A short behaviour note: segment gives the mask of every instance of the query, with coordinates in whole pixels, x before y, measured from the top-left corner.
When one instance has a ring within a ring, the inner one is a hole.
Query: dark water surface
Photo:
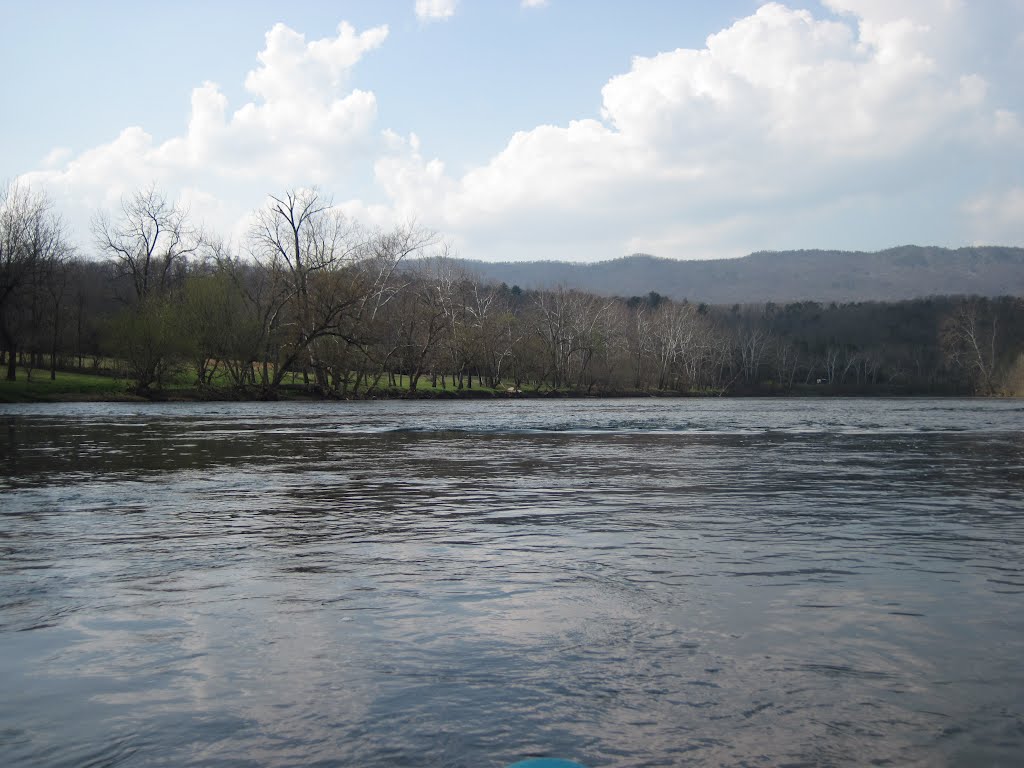
[[[559,754],[594,766],[829,765],[1020,765],[1024,760],[1024,404],[1019,401],[881,400],[532,401],[0,406],[0,764],[8,766],[498,766],[530,755]]]

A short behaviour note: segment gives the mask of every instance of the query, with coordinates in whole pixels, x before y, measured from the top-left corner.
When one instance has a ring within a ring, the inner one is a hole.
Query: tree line
[[[0,359],[9,380],[41,370],[121,372],[140,394],[151,394],[184,376],[198,388],[272,398],[291,385],[338,398],[423,390],[528,392],[729,394],[808,393],[998,394],[1021,390],[1024,302],[1019,298],[939,297],[897,302],[755,304],[719,306],[669,299],[653,291],[644,296],[606,297],[565,287],[537,290],[484,282],[458,265],[439,236],[413,224],[368,232],[345,217],[315,190],[294,190],[272,198],[255,214],[244,242],[235,245],[201,230],[186,211],[151,186],[124,199],[116,215],[100,213],[92,221],[94,253],[77,253],[52,202],[40,192],[15,183],[0,191]]]

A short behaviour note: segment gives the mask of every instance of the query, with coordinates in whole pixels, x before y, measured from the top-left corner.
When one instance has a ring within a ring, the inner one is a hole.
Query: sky
[[[953,247],[983,244],[1024,245],[1024,0],[715,0],[372,0],[296,3],[181,0],[167,3],[0,0],[4,22],[0,178],[44,189],[54,200],[82,253],[95,252],[89,223],[99,210],[116,212],[124,196],[152,184],[187,208],[198,224],[243,248],[251,216],[273,194],[311,186],[367,229],[410,223],[436,231],[464,258],[491,260],[555,259],[592,262],[639,252],[680,259],[738,257],[754,251],[811,248],[875,250],[909,243]]]

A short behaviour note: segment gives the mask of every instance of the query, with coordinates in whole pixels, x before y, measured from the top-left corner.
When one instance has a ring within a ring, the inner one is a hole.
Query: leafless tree
[[[635,310],[626,325],[627,329],[628,348],[631,354],[631,366],[634,388],[639,390],[644,388],[647,384],[647,364],[653,353],[655,340],[653,323],[651,318],[652,310],[645,304],[641,304]]]
[[[305,376],[312,371],[317,389],[325,393],[337,388],[338,377],[346,377],[350,349],[357,349],[363,356],[372,355],[373,342],[368,331],[374,327],[376,318],[398,294],[400,285],[396,283],[397,267],[406,257],[434,243],[435,235],[412,224],[368,235],[348,219],[315,189],[293,189],[280,197],[271,196],[266,206],[257,212],[249,236],[249,250],[262,270],[273,276],[270,282],[276,288],[267,295],[276,309],[267,316],[288,334],[287,343],[278,348],[268,385],[275,389],[298,362]]]
[[[978,389],[984,394],[995,394],[996,388],[998,318],[987,301],[973,298],[959,303],[950,316],[946,318],[941,329],[941,338],[943,349],[949,360],[975,376]]]
[[[331,362],[334,390],[338,394],[348,393],[350,384],[356,392],[364,378],[370,391],[378,386],[385,373],[394,376],[393,366],[409,350],[404,344],[397,319],[403,308],[402,304],[416,281],[415,274],[401,268],[409,257],[423,254],[439,242],[436,234],[410,221],[386,231],[373,232],[366,240],[357,269],[350,271],[344,289],[347,307],[336,330],[327,340],[332,345]],[[436,342],[431,342],[423,360],[437,357]],[[349,382],[354,367],[355,381]]]
[[[183,273],[186,260],[200,249],[203,239],[200,231],[190,224],[188,210],[169,201],[153,184],[122,199],[120,215],[115,219],[105,212],[98,213],[93,219],[92,228],[97,248],[117,265],[119,275],[128,280],[133,293],[130,300],[141,305],[151,298],[166,296]]]
[[[65,227],[48,196],[23,184],[13,183],[0,189],[0,337],[7,356],[7,380],[16,379],[17,358],[23,338],[38,335],[45,323],[52,323],[55,330],[60,327],[56,315],[63,292],[49,283],[60,280],[62,265],[72,253]],[[52,306],[45,300],[50,296],[56,297]]]
[[[423,374],[434,367],[441,347],[439,340],[446,327],[446,293],[451,277],[447,253],[442,252],[425,259],[418,260],[409,274],[409,278],[398,299],[394,320],[401,352],[401,367],[409,378],[408,390],[414,393]]]
[[[788,339],[782,338],[776,338],[772,348],[774,355],[774,365],[779,384],[784,387],[786,391],[791,391],[794,385],[796,374],[801,364],[800,349]]]
[[[695,386],[701,374],[701,365],[705,351],[703,347],[705,329],[699,319],[696,307],[691,304],[667,301],[659,305],[652,318],[652,342],[658,369],[658,389],[681,389]]]
[[[337,294],[331,275],[352,265],[359,257],[363,243],[359,230],[314,189],[290,190],[281,197],[271,196],[266,206],[257,212],[249,236],[250,251],[264,269],[281,277],[280,285],[287,288],[287,297],[293,308],[294,329],[290,353],[277,362],[273,383],[279,384],[291,364],[304,355],[308,370],[313,370],[318,388],[327,389],[326,371],[318,353],[317,339],[335,329],[342,313],[349,302],[349,297]]]
[[[561,288],[550,291],[539,292],[535,304],[538,314],[537,332],[546,348],[552,386],[556,389],[565,386],[580,386],[586,375],[599,342],[599,322],[604,314],[614,305],[614,301],[602,299],[595,295]]]
[[[770,348],[773,338],[766,314],[761,307],[747,307],[737,332],[737,341],[740,359],[740,366],[743,378],[747,385],[752,385],[756,383],[763,358]]]

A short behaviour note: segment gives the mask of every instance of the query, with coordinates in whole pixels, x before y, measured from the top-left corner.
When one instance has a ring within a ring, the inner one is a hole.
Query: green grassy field
[[[58,371],[56,379],[51,381],[47,370],[35,370],[30,382],[20,368],[16,382],[0,380],[0,403],[82,401],[96,400],[107,401],[144,399],[133,392],[134,383],[131,379]],[[387,377],[383,377],[376,388],[368,395],[366,382],[360,388],[357,397],[401,398],[412,397],[429,398],[483,398],[506,395],[513,382],[503,382],[497,389],[476,384],[471,388],[458,389],[450,379],[446,388],[430,386],[431,379],[427,376],[420,378],[415,394],[409,393],[409,376],[395,375],[395,386],[389,386]],[[196,388],[194,374],[180,371],[170,377],[163,387],[154,390],[151,397],[160,400],[246,399],[247,394],[234,391],[226,375],[220,371],[214,377],[211,388]],[[278,395],[284,399],[315,397],[303,387],[303,376],[287,376]],[[523,395],[546,395],[553,391],[546,384],[538,391],[532,386],[523,388]]]
[[[0,402],[39,402],[71,400],[129,398],[129,383],[124,380],[110,377],[58,371],[55,381],[50,379],[48,371],[38,370],[33,372],[32,380],[28,381],[23,371],[19,370],[17,381],[0,380]]]
[[[95,375],[58,371],[55,380],[50,380],[48,370],[35,370],[30,382],[19,368],[17,381],[0,380],[0,403],[35,402],[52,402],[82,400],[109,400],[134,399],[131,380]],[[475,385],[472,390],[458,391],[453,385],[447,388],[431,387],[429,378],[422,378],[416,391],[420,396],[455,397],[489,396],[507,391],[505,386],[495,389]],[[186,400],[194,391],[195,377],[183,373],[173,377],[160,392],[167,397],[183,396]],[[386,377],[372,393],[379,397],[401,397],[408,393],[409,380],[407,376],[396,376],[396,387],[388,387]],[[291,376],[285,379],[285,396],[296,394],[294,386],[303,383],[299,375],[293,383]],[[227,377],[216,376],[213,383],[215,388],[229,388]],[[365,395],[365,385],[360,390]]]

